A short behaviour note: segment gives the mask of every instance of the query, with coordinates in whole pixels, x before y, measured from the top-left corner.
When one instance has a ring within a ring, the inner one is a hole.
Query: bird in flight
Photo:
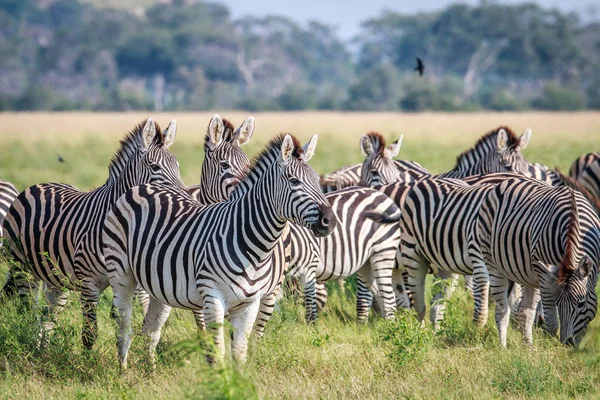
[[[424,71],[425,67],[421,59],[422,58],[416,57],[417,62],[417,66],[414,69],[414,70],[419,72],[419,76],[423,76]]]
[[[57,152],[55,152],[57,156],[57,159],[59,163],[64,163],[67,161]]]

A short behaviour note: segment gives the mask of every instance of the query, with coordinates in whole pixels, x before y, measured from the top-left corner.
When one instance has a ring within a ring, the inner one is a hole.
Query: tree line
[[[213,2],[177,0],[155,4],[141,11],[98,7],[76,0],[3,0],[0,7],[0,110],[204,110],[208,109],[283,110],[319,109],[324,110],[512,110],[535,109],[561,110],[600,109],[600,22],[582,23],[576,15],[542,8],[535,4],[505,5],[485,1],[476,6],[452,5],[439,11],[407,15],[387,11],[362,23],[359,34],[349,44],[340,39],[334,27],[318,21],[301,24],[282,16],[248,17],[234,20],[226,6]],[[425,74],[421,79],[414,70],[417,55],[425,61]]]

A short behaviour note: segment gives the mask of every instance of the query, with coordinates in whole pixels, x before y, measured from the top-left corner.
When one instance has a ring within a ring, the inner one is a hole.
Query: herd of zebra
[[[185,186],[180,177],[178,160],[168,150],[178,132],[174,119],[163,132],[151,118],[136,126],[122,141],[110,164],[108,181],[89,193],[67,184],[45,183],[34,185],[19,193],[12,184],[0,180],[0,226],[9,270],[0,300],[18,296],[26,304],[42,282],[46,306],[40,319],[40,345],[46,344],[56,318],[67,302],[70,290],[80,291],[84,320],[82,338],[85,348],[92,348],[97,336],[96,311],[100,294],[111,285],[113,293],[113,312],[118,324],[117,347],[121,368],[127,368],[127,354],[132,341],[132,300],[139,299],[145,314],[143,328],[152,365],[163,326],[172,307],[192,310],[199,329],[211,329],[217,350],[211,360],[223,359],[225,352],[223,319],[228,318],[232,326],[231,354],[236,362],[245,362],[250,333],[261,336],[281,294],[284,277],[296,277],[303,288],[307,322],[313,322],[328,298],[324,282],[357,275],[357,319],[366,320],[372,306],[386,319],[394,319],[396,308],[414,308],[420,321],[425,321],[425,277],[431,272],[439,289],[434,292],[430,319],[436,328],[443,318],[444,308],[462,274],[475,302],[473,321],[478,327],[486,323],[491,292],[501,345],[505,346],[510,311],[515,312],[526,343],[531,345],[534,320],[539,313],[546,331],[566,344],[577,345],[597,310],[595,289],[600,258],[600,152],[578,157],[567,176],[541,165],[528,162],[521,152],[530,142],[531,130],[519,136],[506,126],[483,135],[474,146],[458,156],[455,169],[435,176],[416,162],[395,160],[403,138],[387,146],[381,134],[370,132],[359,138],[365,161],[320,177],[308,164],[318,144],[316,134],[303,147],[291,133],[274,137],[252,163],[241,148],[254,134],[254,120],[251,116],[237,128],[216,114],[209,122],[204,147],[205,154],[199,186]]]

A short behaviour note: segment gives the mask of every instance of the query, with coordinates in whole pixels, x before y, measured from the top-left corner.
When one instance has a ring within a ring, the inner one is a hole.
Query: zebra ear
[[[173,119],[169,124],[166,130],[162,132],[163,138],[163,143],[166,148],[169,148],[173,143],[174,142],[177,131],[177,124],[175,119]]]
[[[396,157],[398,155],[401,148],[403,138],[403,134],[397,140],[385,148],[384,153],[384,154],[387,158],[392,159]]]
[[[156,126],[154,121],[152,118],[148,118],[144,126],[142,133],[143,140],[144,142],[145,148],[148,148],[153,141],[155,137],[156,133]]]
[[[532,129],[528,129],[520,136],[519,141],[519,149],[522,150],[526,148],[530,141],[532,133]]]
[[[316,134],[311,137],[311,139],[303,146],[304,156],[303,158],[306,162],[310,160],[314,154],[315,148],[316,148],[318,135]]]
[[[503,150],[506,146],[508,141],[508,137],[507,133],[504,129],[500,129],[497,134],[497,142],[498,150]]]
[[[281,152],[280,163],[284,164],[288,164],[292,156],[292,154],[294,150],[294,142],[291,136],[289,134],[285,136],[281,146]]]
[[[579,268],[578,268],[580,276],[583,278],[587,277],[591,271],[592,267],[592,263],[590,258],[586,255],[583,255],[579,263]]]
[[[221,118],[218,114],[215,114],[210,121],[208,129],[209,143],[208,143],[211,147],[215,147],[220,144],[223,138],[225,128],[223,122]]]
[[[366,156],[370,156],[373,152],[373,145],[369,137],[368,136],[363,134],[361,137],[360,141],[360,145],[362,153]]]
[[[251,116],[244,121],[240,127],[236,129],[234,133],[234,137],[236,137],[239,145],[243,145],[250,141],[255,128],[254,118]]]

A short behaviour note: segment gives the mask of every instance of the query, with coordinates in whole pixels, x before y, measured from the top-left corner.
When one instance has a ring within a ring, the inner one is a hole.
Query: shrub
[[[423,358],[426,351],[430,348],[433,336],[430,329],[423,329],[414,312],[403,311],[397,315],[397,319],[392,321],[388,320],[381,321],[377,324],[378,340],[382,341],[386,350],[387,356],[399,367],[404,366],[409,363],[419,363]]]

